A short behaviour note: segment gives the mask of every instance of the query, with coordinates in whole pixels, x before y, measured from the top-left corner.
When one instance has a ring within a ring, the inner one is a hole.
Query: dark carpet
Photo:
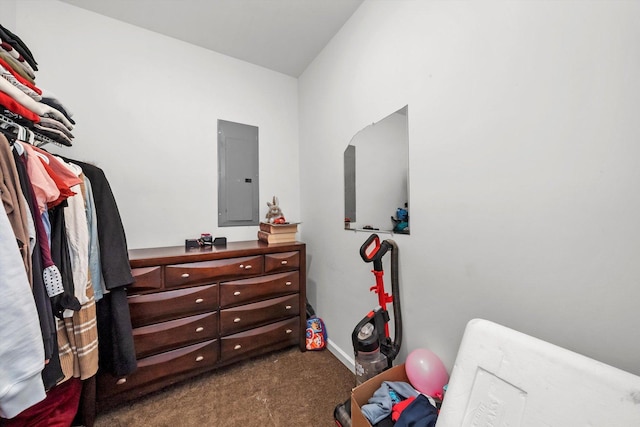
[[[132,402],[97,415],[95,427],[179,426],[272,427],[295,426],[299,427],[334,426],[333,413],[335,406],[348,398],[355,382],[354,374],[327,350],[302,352],[296,347],[259,357],[195,377]]]

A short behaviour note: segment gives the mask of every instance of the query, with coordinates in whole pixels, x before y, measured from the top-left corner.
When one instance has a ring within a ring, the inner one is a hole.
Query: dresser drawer
[[[300,264],[299,253],[298,251],[294,251],[290,252],[286,252],[273,254],[265,254],[265,272],[274,272],[293,269],[298,268]]]
[[[162,269],[160,266],[153,267],[135,268],[131,269],[135,282],[128,287],[130,290],[139,291],[160,289],[162,286]]]
[[[218,300],[217,285],[209,285],[143,295],[134,295],[128,297],[129,306],[132,325],[134,327],[142,326],[186,316],[217,310],[218,304]]]
[[[235,305],[248,302],[256,301],[272,297],[298,292],[299,288],[299,272],[294,272],[274,274],[260,277],[224,282],[220,282],[220,302],[223,307]]]
[[[102,374],[97,376],[97,397],[101,400],[120,393],[157,382],[165,382],[170,383],[171,376],[175,376],[215,365],[218,360],[219,350],[219,342],[215,340],[198,344],[138,360],[138,366],[135,372],[123,378],[118,378],[108,374]]]
[[[221,310],[220,315],[220,331],[221,335],[226,335],[267,323],[276,320],[299,315],[299,294],[294,294],[258,302]]]
[[[255,256],[208,261],[169,265],[165,266],[165,287],[174,287],[187,285],[211,283],[217,279],[261,274],[263,269],[263,257],[261,256]]]
[[[282,321],[221,338],[221,346],[222,360],[234,359],[267,346],[285,345],[289,344],[293,345],[299,343],[300,323],[300,317],[294,317],[294,318]]]
[[[136,356],[138,359],[188,345],[207,340],[211,340],[217,337],[218,324],[217,313],[202,314],[133,329],[134,344],[136,352]]]

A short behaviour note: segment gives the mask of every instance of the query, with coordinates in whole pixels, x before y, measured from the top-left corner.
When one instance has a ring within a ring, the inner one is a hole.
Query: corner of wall
[[[327,339],[327,349],[337,358],[348,368],[355,373],[355,362],[353,358],[346,353],[339,347],[331,339]]]

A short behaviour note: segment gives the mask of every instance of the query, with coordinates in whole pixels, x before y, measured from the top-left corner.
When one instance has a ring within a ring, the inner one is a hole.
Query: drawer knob
[[[241,320],[241,318],[236,318],[232,321],[235,323],[239,323]]]
[[[291,329],[287,329],[286,332],[286,334],[291,334],[292,332],[292,330]]]
[[[196,304],[199,304],[203,302],[205,300],[202,298],[197,298],[195,301]]]
[[[243,268],[246,270],[253,268],[252,267],[252,265],[248,265]]]
[[[191,275],[188,273],[184,273],[180,276],[183,278],[187,278]]]
[[[204,327],[200,327],[202,326],[198,327],[194,330],[197,332],[202,332],[204,329]]]
[[[281,263],[281,265],[286,265],[288,263],[287,260],[282,260]]]
[[[202,355],[198,356],[197,356],[195,360],[196,362],[200,362],[200,361],[204,360],[204,356],[200,356]]]
[[[233,295],[236,296],[238,296],[242,293],[239,291],[235,291]]]
[[[242,345],[238,344],[234,346],[234,350],[238,350],[242,347],[240,346]]]
[[[121,378],[117,380],[116,384],[119,385],[125,384],[127,381],[127,379],[125,378]]]
[[[293,307],[290,305],[286,305],[285,308],[287,310],[289,310]]]
[[[284,284],[287,286],[291,286],[292,284],[292,282],[290,281],[288,281]]]

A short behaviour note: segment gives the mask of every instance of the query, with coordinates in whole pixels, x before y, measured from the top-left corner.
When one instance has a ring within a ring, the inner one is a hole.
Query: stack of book
[[[259,225],[258,240],[268,243],[278,243],[295,242],[298,223],[274,224],[261,222]]]

